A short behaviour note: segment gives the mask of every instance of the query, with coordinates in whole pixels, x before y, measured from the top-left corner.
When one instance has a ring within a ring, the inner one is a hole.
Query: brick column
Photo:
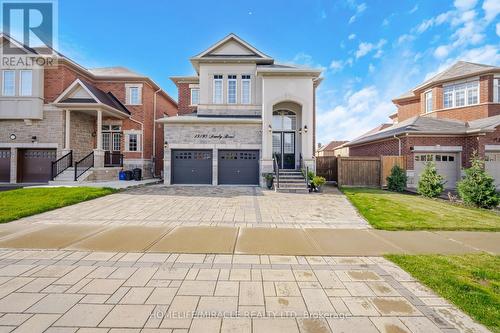
[[[11,152],[10,171],[10,183],[17,183],[17,160],[18,149],[16,148],[11,148]]]
[[[96,148],[94,151],[94,167],[99,168],[103,168],[104,166],[104,154],[102,142],[102,110],[97,110],[97,129]]]
[[[70,110],[66,109],[65,112],[65,143],[63,153],[63,155],[68,154],[71,149],[70,145],[71,133],[71,115]]]

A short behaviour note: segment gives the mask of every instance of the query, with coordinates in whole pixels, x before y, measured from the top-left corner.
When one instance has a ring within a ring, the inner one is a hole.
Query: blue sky
[[[232,31],[281,63],[290,63],[323,68],[324,80],[318,91],[318,141],[324,143],[333,139],[351,139],[383,122],[388,122],[387,116],[395,111],[391,99],[406,91],[430,76],[459,60],[500,65],[500,0],[412,1],[307,0],[251,1],[175,1],[87,0],[83,1],[59,0],[59,46],[62,52],[85,67],[97,67],[122,65],[149,76],[163,87],[172,97],[177,98],[177,90],[168,77],[175,75],[189,75],[194,73],[188,58],[200,52]]]

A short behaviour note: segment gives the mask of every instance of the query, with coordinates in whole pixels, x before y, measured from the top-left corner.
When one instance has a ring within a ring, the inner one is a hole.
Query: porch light
[[[17,137],[14,133],[12,134],[10,134],[10,138],[11,140],[15,140]]]
[[[304,127],[304,133],[307,133],[308,129],[306,124]]]
[[[301,136],[302,132],[302,128],[299,128],[298,132]]]
[[[37,136],[33,136],[31,137],[32,143],[35,143],[37,140]]]
[[[272,127],[269,123],[268,128],[268,130],[271,134],[272,130]]]

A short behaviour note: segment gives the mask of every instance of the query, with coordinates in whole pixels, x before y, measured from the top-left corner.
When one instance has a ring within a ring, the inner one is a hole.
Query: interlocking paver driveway
[[[344,195],[334,188],[327,188],[324,193],[300,194],[279,193],[254,187],[166,187],[161,184],[128,190],[123,192],[23,219],[21,222],[96,224],[122,224],[158,226],[193,226],[197,225],[251,227],[255,226],[292,228],[297,227],[347,228],[352,229],[369,228],[368,224],[356,211]]]
[[[87,331],[106,332],[110,329],[122,328],[127,332],[201,332],[205,333],[320,332],[406,332],[413,333],[430,332],[488,332],[485,328],[475,323],[467,316],[423,286],[400,268],[380,257],[323,257],[248,255],[201,255],[189,254],[93,253],[74,251],[34,251],[0,250],[0,332],[82,332]]]

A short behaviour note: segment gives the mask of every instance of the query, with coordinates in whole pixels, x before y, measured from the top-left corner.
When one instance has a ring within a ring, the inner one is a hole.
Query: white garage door
[[[415,169],[416,180],[415,184],[418,184],[418,180],[425,167],[426,164],[429,160],[435,163],[438,174],[442,175],[446,182],[444,186],[448,189],[455,188],[460,176],[460,162],[457,153],[415,153],[415,161],[414,165]]]
[[[500,188],[500,152],[486,152],[485,157],[485,171],[495,179],[495,183],[497,188]]]

